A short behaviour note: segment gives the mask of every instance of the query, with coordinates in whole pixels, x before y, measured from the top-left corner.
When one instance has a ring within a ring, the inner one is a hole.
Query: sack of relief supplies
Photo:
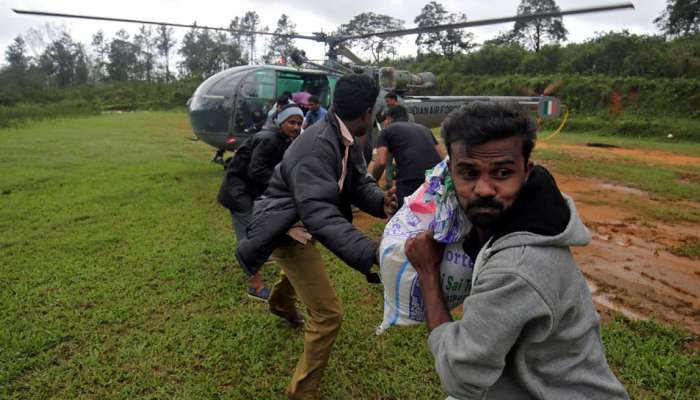
[[[406,198],[404,204],[386,225],[380,245],[380,274],[384,289],[384,314],[382,323],[377,329],[377,335],[394,325],[409,325],[421,323],[425,320],[423,296],[419,284],[418,275],[404,253],[405,240],[426,230],[432,231],[435,240],[445,245],[440,269],[443,295],[449,308],[452,309],[462,304],[470,289],[474,262],[462,249],[462,240],[470,231],[471,225],[458,203],[445,159],[426,173],[426,179],[416,192]]]

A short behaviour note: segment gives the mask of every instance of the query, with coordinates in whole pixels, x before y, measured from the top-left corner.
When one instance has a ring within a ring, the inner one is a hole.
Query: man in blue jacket
[[[241,266],[253,273],[263,264],[273,250],[283,272],[270,297],[269,304],[271,312],[294,324],[303,322],[294,305],[296,295],[308,309],[309,319],[305,324],[304,350],[287,390],[287,395],[294,399],[320,399],[320,383],[334,342],[340,328],[342,315],[341,305],[328,276],[319,251],[314,244],[314,239],[319,241],[348,265],[365,275],[368,281],[379,283],[378,276],[369,270],[377,261],[378,243],[366,236],[352,224],[352,205],[374,216],[384,217],[396,211],[397,201],[393,192],[384,193],[373,178],[368,175],[365,160],[354,139],[366,134],[372,121],[372,111],[379,89],[372,77],[360,74],[341,76],[335,87],[333,105],[324,118],[304,131],[287,150],[281,162],[275,169],[265,194],[255,203],[253,221],[248,225],[247,238],[237,247],[237,256]]]
[[[305,129],[324,118],[327,112],[327,110],[320,104],[320,100],[318,96],[314,95],[310,96],[308,101],[309,109],[304,119],[302,129]]]
[[[573,201],[559,191],[553,178],[544,168],[533,165],[529,158],[534,145],[536,127],[529,116],[514,106],[491,103],[473,103],[451,113],[442,125],[442,135],[450,156],[450,173],[460,205],[474,226],[463,244],[465,251],[476,260],[470,293],[464,302],[464,314],[460,321],[453,321],[442,297],[439,273],[442,249],[428,232],[407,240],[405,248],[407,257],[418,273],[426,309],[426,320],[430,334],[428,340],[443,387],[453,399],[627,399],[628,395],[607,364],[601,340],[599,319],[585,280],[574,261],[569,247],[585,245],[590,241],[590,234],[577,214]]]

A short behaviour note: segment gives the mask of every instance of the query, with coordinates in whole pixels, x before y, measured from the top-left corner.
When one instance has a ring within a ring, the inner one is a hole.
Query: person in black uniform
[[[274,126],[264,129],[245,141],[238,150],[228,166],[225,176],[218,195],[218,201],[230,211],[237,243],[246,238],[246,228],[251,219],[254,200],[264,193],[267,187],[275,166],[281,161],[284,153],[291,143],[300,134],[303,117],[303,112],[296,104],[287,104],[278,111],[275,117]],[[267,300],[271,292],[264,284],[258,273],[249,276],[249,282],[248,295],[256,299]]]
[[[387,160],[390,153],[396,161],[396,193],[399,203],[399,207],[403,205],[404,197],[411,195],[425,180],[425,171],[432,168],[441,161],[438,144],[431,131],[422,125],[409,121],[406,108],[400,105],[396,105],[389,108],[385,120],[385,128],[378,137],[374,162],[371,172],[372,176],[378,180],[386,168]]]

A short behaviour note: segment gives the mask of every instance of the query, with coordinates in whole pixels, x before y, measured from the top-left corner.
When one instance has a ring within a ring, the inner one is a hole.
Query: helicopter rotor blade
[[[198,28],[218,31],[237,32],[241,34],[252,35],[252,34],[285,37],[293,39],[305,39],[319,41],[318,36],[312,36],[296,34],[280,34],[271,32],[253,31],[226,28],[222,27],[214,27],[202,25],[182,24],[177,23],[130,19],[95,16],[73,14],[57,13],[41,11],[12,9],[16,14],[34,15],[52,17],[83,19],[131,23],[168,26],[186,28]]]
[[[342,45],[338,45],[337,48],[337,53],[347,58],[354,63],[359,65],[363,64],[363,61],[349,49],[346,47]]]
[[[634,5],[630,2],[601,6],[580,8],[557,11],[549,11],[530,14],[525,14],[507,17],[469,21],[460,23],[422,27],[399,30],[379,32],[359,35],[345,36],[340,36],[336,37],[337,41],[343,41],[368,38],[376,36],[379,37],[390,37],[424,33],[429,32],[437,32],[446,30],[505,23],[509,22],[526,21],[534,19],[544,18],[609,11],[623,9],[635,9]]]

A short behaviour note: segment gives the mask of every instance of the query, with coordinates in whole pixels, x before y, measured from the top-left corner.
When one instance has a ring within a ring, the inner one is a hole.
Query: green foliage
[[[365,12],[355,16],[351,21],[338,27],[337,34],[350,36],[359,35],[363,35],[377,32],[398,30],[404,28],[404,21],[391,17],[387,15],[377,14],[373,12]],[[372,62],[376,63],[391,55],[396,55],[396,49],[399,39],[395,37],[378,37],[375,36],[346,42],[351,46],[358,46],[364,51],[369,52],[372,58]]]
[[[700,1],[696,0],[667,0],[667,4],[666,8],[659,17],[654,20],[658,27],[668,36],[686,36],[691,34],[700,32]]]
[[[276,63],[280,60],[287,60],[296,49],[293,39],[287,36],[273,36],[270,40],[267,53],[263,60],[268,63]],[[296,34],[296,26],[286,14],[282,14],[278,20],[274,33],[280,35],[291,35]]]
[[[0,104],[0,127],[14,126],[27,122],[63,116],[95,114],[103,111],[122,110],[159,110],[182,109],[200,82],[194,81],[179,81],[172,84],[139,82],[119,82],[100,85],[87,85],[64,90],[46,88],[36,95],[37,100],[29,103],[20,98],[15,102],[5,105]],[[4,75],[0,74],[0,83]],[[0,84],[0,94],[3,92]]]
[[[439,57],[421,56],[402,59],[394,63],[414,70],[429,70],[439,75],[452,72],[469,75],[505,75],[517,73],[527,75],[561,73],[594,76],[601,75],[624,78],[635,76],[654,78],[700,78],[700,33],[668,41],[660,36],[638,35],[623,31],[601,34],[583,43],[573,43],[566,46],[552,45],[542,45],[539,52],[529,52],[522,46],[516,43],[502,44],[492,42],[486,43],[477,51],[467,54],[457,54],[451,62]]]
[[[700,399],[700,356],[688,346],[696,337],[675,328],[664,326],[653,320],[645,321],[634,321],[618,316],[602,328],[607,360],[626,384],[632,398],[667,399]]]
[[[27,69],[29,65],[30,56],[29,58],[26,53],[27,51],[25,42],[21,36],[17,36],[13,41],[7,48],[5,52],[5,56],[7,61],[9,65],[8,69],[15,71],[23,71]]]
[[[672,246],[667,249],[678,256],[685,257],[696,260],[700,258],[700,239],[696,238],[689,238],[681,244],[676,246]]]
[[[424,32],[418,34],[415,41],[419,54],[423,50],[430,54],[435,54],[442,55],[450,59],[460,52],[467,51],[475,46],[472,42],[473,38],[473,34],[457,29],[450,29],[442,32]],[[453,24],[467,21],[467,16],[463,13],[450,13],[439,3],[435,1],[431,1],[422,8],[421,13],[413,20],[417,27],[426,27],[440,25]]]
[[[39,58],[38,63],[38,68],[45,73],[50,82],[61,88],[71,86],[83,84],[87,83],[88,73],[87,62],[87,55],[82,45],[72,40],[71,36],[64,32],[60,38],[49,44]]]
[[[511,32],[508,34],[509,40],[519,43],[538,53],[546,41],[556,43],[566,39],[568,33],[564,27],[562,17],[549,17],[547,18],[541,18],[525,21],[516,21]],[[518,15],[539,13],[550,11],[561,11],[554,0],[521,0],[517,12]]]
[[[198,79],[203,80],[212,75],[227,68],[243,64],[244,62],[241,57],[241,50],[236,43],[230,42],[226,34],[222,33],[212,33],[207,29],[203,29],[193,28],[184,35],[182,45],[178,52],[183,57],[179,64],[184,76],[190,79]]]
[[[137,49],[135,45],[129,41],[129,34],[123,29],[116,33],[115,38],[110,42],[109,49],[107,71],[109,79],[113,81],[125,81],[136,78],[135,68],[137,64]]]

